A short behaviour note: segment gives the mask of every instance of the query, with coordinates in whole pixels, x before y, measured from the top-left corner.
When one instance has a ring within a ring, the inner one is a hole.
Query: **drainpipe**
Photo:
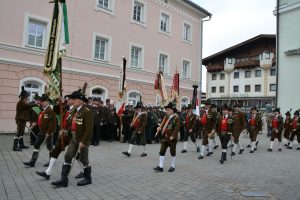
[[[199,90],[200,90],[199,94],[199,98],[198,103],[199,101],[199,107],[201,107],[201,103],[202,89],[202,58],[203,52],[202,54],[203,48],[203,22],[210,21],[212,16],[213,15],[209,15],[207,19],[202,19],[200,25],[200,36],[201,40],[200,45],[200,55],[199,55],[201,59],[200,60],[200,69],[199,86]]]
[[[279,71],[279,0],[277,0],[276,15],[276,86],[275,107],[276,109],[278,106],[278,87],[279,89],[278,85],[279,75],[278,77]]]

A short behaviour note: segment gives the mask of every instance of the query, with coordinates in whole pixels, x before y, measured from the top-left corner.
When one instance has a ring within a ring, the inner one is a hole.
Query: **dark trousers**
[[[123,140],[124,143],[129,141],[131,137],[131,130],[130,125],[126,124],[123,124],[123,128],[122,132],[124,136],[124,142]]]
[[[94,144],[98,145],[100,141],[100,124],[94,124],[93,133],[93,134],[92,138],[91,143]]]
[[[24,135],[26,125],[26,121],[20,120],[16,120],[17,128],[17,137],[20,137]]]
[[[65,155],[65,163],[70,164],[72,163],[72,159],[76,156],[79,146],[79,142],[77,141],[75,137],[73,137],[70,141],[70,143],[67,151]],[[85,146],[84,148],[80,149],[79,158],[80,162],[82,163],[84,167],[89,166],[89,162],[88,155],[89,146]]]
[[[69,145],[70,141],[70,138],[69,137],[64,135],[65,136],[61,136],[58,138],[58,142],[56,144],[54,148],[50,153],[50,157],[55,158],[57,159],[60,154],[64,149],[65,147]],[[63,143],[62,141],[62,137],[63,137]]]
[[[272,141],[276,140],[274,139],[277,138],[279,142],[282,142],[281,132],[279,131],[277,134],[275,130],[272,130],[271,138],[271,142]]]
[[[150,126],[146,128],[146,134],[145,139],[146,137],[146,143],[148,144],[152,143],[153,133],[153,126]]]
[[[255,142],[257,138],[258,132],[259,132],[256,128],[252,127],[251,126],[249,130],[249,134],[251,141],[251,142]]]
[[[106,137],[108,141],[111,141],[115,140],[116,136],[116,125],[109,123],[107,125],[107,135]]]
[[[39,130],[38,126],[34,126],[31,130],[33,132],[30,132],[30,143],[34,144],[36,142],[38,134],[39,134]]]
[[[228,144],[230,140],[230,135],[226,133],[220,133],[220,135],[219,136],[222,148],[223,149],[227,149]]]
[[[183,141],[184,141],[185,135],[185,127],[184,126],[180,126],[180,140]]]
[[[295,136],[297,136],[297,140],[299,144],[300,142],[300,131],[292,131],[290,138],[291,143],[293,141]]]
[[[39,150],[41,145],[42,145],[46,137],[46,134],[40,132],[35,143],[34,144],[34,149],[35,149]],[[47,144],[47,148],[50,152],[53,148],[53,145],[52,141],[53,137],[52,135],[50,136],[46,139]]]
[[[208,137],[209,131],[208,131],[204,129],[203,130],[202,132],[203,134],[202,144],[204,145],[208,145]]]
[[[161,140],[160,154],[160,156],[165,156],[166,151],[169,146],[170,148],[170,153],[172,157],[176,156],[176,148],[177,140],[175,139],[171,141],[168,141],[168,140],[164,138],[164,139]]]
[[[192,142],[196,142],[195,133],[194,132],[188,133],[190,132],[186,131],[185,130],[184,141],[188,141],[188,137],[190,137],[192,141]]]
[[[132,145],[137,144],[146,145],[145,140],[145,133],[136,133],[138,132],[134,130],[132,134],[132,136],[130,140],[130,144],[134,144]]]

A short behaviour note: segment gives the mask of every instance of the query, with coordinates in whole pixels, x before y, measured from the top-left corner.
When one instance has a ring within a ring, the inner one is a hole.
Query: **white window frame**
[[[182,62],[181,69],[181,78],[186,79],[191,79],[191,77],[192,71],[191,73],[192,69],[192,66],[191,68],[192,64],[191,60],[183,58],[181,64]],[[184,62],[189,62],[189,72],[187,74],[188,76],[187,77],[183,77],[183,68]]]
[[[27,77],[25,78],[20,80],[19,87],[19,93],[21,92],[22,88],[22,86],[25,86],[25,83],[30,83],[28,82],[38,84],[40,86],[38,91],[38,95],[40,96],[44,93],[44,89],[46,85],[46,82],[39,78],[35,77]],[[30,96],[29,99],[31,101],[33,101],[33,96]],[[26,88],[25,89],[26,91]]]
[[[91,87],[90,88],[89,93],[90,95],[88,96],[92,97],[93,95],[92,96],[92,91],[95,89],[100,89],[104,91],[104,98],[101,98],[101,99],[104,103],[108,97],[108,89],[105,87],[101,85],[95,85]]]
[[[131,16],[131,22],[142,26],[145,27],[146,27],[147,11],[147,3],[143,0],[132,0],[132,10],[130,18]],[[143,20],[139,21],[133,19],[134,14],[134,10],[135,2],[137,2],[139,4],[143,5],[143,10],[141,18]]]
[[[183,105],[182,101],[183,99],[187,99],[187,104],[185,104],[187,107],[189,103],[190,105],[190,101],[191,102],[189,97],[185,96],[182,96],[180,99],[180,110],[181,110]]]
[[[112,41],[112,37],[104,35],[100,33],[95,33],[94,31],[93,35],[92,56],[92,60],[106,62],[111,63],[111,53]],[[101,58],[96,58],[95,55],[96,40],[97,38],[101,38],[102,39],[107,40],[106,50],[105,54],[104,58],[105,56],[104,60],[100,59]]]
[[[139,91],[137,90],[131,90],[127,92],[127,103],[128,105],[130,100],[131,102],[131,99],[129,99],[129,94],[133,92],[137,93],[141,95],[143,94]],[[139,100],[140,99],[136,99],[136,103],[133,104],[133,106],[136,106],[136,104]]]
[[[192,44],[192,24],[185,21],[183,23],[182,37],[182,41]],[[186,39],[185,36],[185,25],[188,25],[190,28],[190,40]]]
[[[48,33],[50,32],[51,20],[47,18],[42,17],[28,13],[25,13],[24,22],[23,37],[22,46],[25,47],[36,49],[38,49],[45,50],[47,47],[49,39],[50,34]],[[42,47],[39,47],[28,45],[28,39],[29,21],[32,20],[42,23],[44,23],[46,24],[46,28],[44,31],[44,35],[42,45]]]
[[[142,70],[144,67],[144,60],[145,50],[144,46],[138,44],[132,43],[130,43],[129,54],[129,66],[131,69]],[[134,67],[131,65],[132,61],[131,58],[131,54],[132,48],[137,48],[141,50],[141,56],[140,60],[139,67]]]
[[[172,28],[172,17],[170,13],[160,10],[159,21],[159,32],[165,34],[169,36],[171,36]],[[169,27],[168,25],[169,30],[167,31],[165,31],[161,30],[161,19],[163,14],[168,16],[169,18]]]
[[[170,74],[170,66],[169,68],[170,64],[170,54],[162,51],[158,51],[158,71],[160,68],[160,56],[162,55],[167,57],[167,63],[166,68],[164,73],[163,71],[164,75],[166,75]]]
[[[96,0],[95,6],[95,10],[98,11],[99,11],[112,15],[114,15],[115,5],[115,0],[108,0],[109,2],[109,7],[108,9],[100,7],[99,4],[99,0]]]

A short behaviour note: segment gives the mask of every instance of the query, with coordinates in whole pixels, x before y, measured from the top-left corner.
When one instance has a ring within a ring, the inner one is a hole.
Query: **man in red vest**
[[[228,144],[231,138],[232,134],[234,120],[233,118],[229,113],[230,108],[225,104],[222,109],[222,115],[219,116],[217,123],[216,130],[218,134],[219,132],[219,137],[221,142],[222,150],[221,158],[220,161],[222,165],[226,159]]]
[[[290,143],[288,147],[286,148],[291,149],[292,149],[294,137],[297,136],[298,144],[300,144],[300,123],[299,112],[298,110],[294,112],[294,115],[292,125],[292,132],[290,138]],[[296,150],[300,150],[300,146],[296,148],[298,149]]]
[[[257,136],[258,134],[262,134],[262,121],[259,113],[256,107],[252,107],[254,108],[251,108],[251,115],[249,121],[248,119],[249,129],[248,131],[250,136],[251,142],[251,148],[250,153],[254,153],[255,150],[257,150],[257,145],[258,141],[257,140]]]
[[[277,108],[273,111],[274,113],[274,115],[271,120],[271,124],[272,132],[271,137],[270,148],[267,150],[270,152],[272,151],[275,138],[277,138],[279,143],[279,147],[278,151],[281,151],[281,142],[282,144],[281,136],[283,129],[283,119],[281,115],[280,117],[280,110],[281,109]]]

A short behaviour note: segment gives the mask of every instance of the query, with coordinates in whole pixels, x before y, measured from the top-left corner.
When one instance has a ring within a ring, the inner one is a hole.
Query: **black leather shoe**
[[[36,175],[37,173],[38,175],[43,177],[48,180],[50,179],[50,175],[47,175],[46,172],[40,172],[36,171]]]
[[[254,150],[251,150],[250,153],[254,153]]]
[[[204,159],[204,156],[201,155],[197,158],[200,159]]]
[[[285,148],[289,149],[293,149],[292,148],[291,146],[289,146]]]
[[[182,153],[186,153],[188,151],[184,149],[180,152]]]
[[[84,179],[78,182],[77,185],[78,186],[83,186],[88,185],[92,183],[91,179],[84,178]]]
[[[140,155],[142,157],[146,157],[147,156],[147,152],[146,154],[145,152]]]
[[[121,152],[128,157],[130,157],[131,154],[127,152]]]
[[[163,172],[163,168],[162,168],[158,166],[152,169],[158,172]]]
[[[267,151],[272,152],[272,149],[270,148],[268,148]]]
[[[282,151],[281,147],[280,149],[279,147],[278,151]],[[299,149],[300,151],[300,148]]]
[[[168,171],[169,172],[174,172],[175,170],[175,168],[171,167],[170,167]]]
[[[213,152],[207,152],[206,156],[209,156],[213,154]]]
[[[235,152],[233,152],[232,151],[231,156],[235,156]]]
[[[220,146],[216,145],[212,148],[215,149],[216,149]]]
[[[50,183],[56,187],[68,187],[68,179],[67,178],[65,179],[61,179],[57,181]]]
[[[296,150],[300,150],[300,147],[297,147]]]
[[[245,149],[240,149],[239,154],[242,154],[244,150]]]
[[[252,146],[249,144],[248,143],[247,148],[250,148]]]
[[[31,160],[27,162],[23,162],[24,165],[30,167],[34,167],[35,166],[35,162]]]

